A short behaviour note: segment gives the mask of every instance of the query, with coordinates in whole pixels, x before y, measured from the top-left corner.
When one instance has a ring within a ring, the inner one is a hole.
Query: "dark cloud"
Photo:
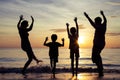
[[[6,34],[8,33],[2,32],[0,32],[0,34]]]
[[[107,33],[108,36],[120,36],[120,33]]]
[[[50,29],[50,31],[57,32],[66,32],[68,30],[64,29]],[[81,24],[80,26],[79,24],[79,29],[85,29],[85,27]]]
[[[65,29],[50,29],[50,31],[57,32],[65,32],[67,30]]]
[[[82,24],[77,26],[79,26],[79,29],[85,29],[86,27],[85,28],[83,24]]]
[[[119,16],[112,15],[114,16],[111,16],[111,18],[115,18]]]
[[[7,4],[5,5],[12,4],[17,4],[15,5],[19,4],[20,1],[14,0],[0,0],[0,4],[3,5]]]
[[[10,33],[6,32],[0,31],[0,35],[8,35]]]
[[[111,2],[107,2],[108,4],[113,5],[120,6],[120,1],[115,2],[113,1],[109,1]]]
[[[0,0],[0,2],[6,3],[7,2],[14,1],[12,0]]]
[[[23,0],[23,1],[31,3],[37,3],[46,4],[50,4],[54,2],[54,0]]]

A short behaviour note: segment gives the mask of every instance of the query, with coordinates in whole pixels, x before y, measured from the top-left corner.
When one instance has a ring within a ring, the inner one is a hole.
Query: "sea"
[[[13,70],[17,68],[18,69],[22,68],[27,60],[27,56],[26,53],[19,48],[1,48],[0,51],[0,74],[2,69],[7,70],[8,70],[9,73],[9,69],[13,69]],[[109,72],[116,72],[120,73],[120,49],[106,49],[105,47],[101,53],[102,58],[103,62],[104,69],[108,71]],[[94,63],[92,63],[91,57],[92,49],[81,49],[79,50],[80,54],[79,63],[78,67],[81,69],[88,69],[88,71],[97,67],[96,66]],[[33,48],[34,53],[37,58],[43,61],[44,62],[42,62],[37,65],[35,61],[33,60],[31,64],[30,63],[29,67],[42,67],[40,66],[44,67],[46,66],[50,67],[50,61],[48,51],[49,53],[49,48]],[[59,48],[59,54],[57,66],[58,70],[59,68],[62,69],[70,69],[70,62],[71,64],[69,49],[65,48]],[[2,72],[4,72],[3,70]]]

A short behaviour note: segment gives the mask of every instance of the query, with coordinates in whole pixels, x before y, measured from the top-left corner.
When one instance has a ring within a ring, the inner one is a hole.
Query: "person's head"
[[[70,31],[73,36],[76,32],[76,28],[74,27],[73,26],[70,30]]]
[[[56,34],[52,34],[51,38],[54,43],[57,39],[57,35]]]
[[[96,17],[95,20],[96,25],[97,24],[101,24],[102,20],[100,17]]]
[[[27,28],[28,26],[28,22],[29,21],[25,20],[21,22],[21,27],[23,28]]]

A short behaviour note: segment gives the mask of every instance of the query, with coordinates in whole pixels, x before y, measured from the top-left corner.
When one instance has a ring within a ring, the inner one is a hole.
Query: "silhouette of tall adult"
[[[74,77],[74,57],[75,55],[76,66],[76,70],[75,68],[76,74],[77,77],[78,66],[79,56],[79,46],[78,42],[79,32],[78,28],[77,17],[75,17],[74,22],[75,20],[76,27],[71,27],[69,31],[69,25],[70,24],[66,23],[67,29],[68,37],[70,41],[69,44],[70,54],[71,64],[72,74]]]
[[[25,75],[25,71],[33,59],[37,62],[37,65],[40,61],[41,63],[41,60],[38,60],[34,54],[34,53],[31,46],[28,36],[29,36],[29,33],[28,32],[32,30],[34,21],[33,17],[31,15],[32,22],[29,28],[28,25],[28,21],[27,20],[23,20],[23,15],[21,15],[18,23],[17,26],[21,40],[21,47],[23,51],[25,51],[28,57],[28,60],[25,64],[22,70],[22,74]]]
[[[105,45],[105,35],[106,31],[107,21],[105,16],[103,12],[104,11],[100,11],[101,14],[104,20],[102,24],[102,19],[100,17],[96,17],[95,20],[95,22],[93,21],[92,20],[85,11],[84,14],[89,21],[92,26],[94,27],[95,31],[93,43],[92,54],[92,58],[93,64],[94,62],[97,66],[97,67],[99,74],[100,77],[105,75],[103,73],[103,68],[102,59],[100,54],[103,49]]]

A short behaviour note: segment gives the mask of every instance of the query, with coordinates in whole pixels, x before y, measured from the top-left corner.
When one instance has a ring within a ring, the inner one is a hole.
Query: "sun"
[[[82,36],[81,35],[78,39],[78,43],[81,44],[85,43],[84,42],[84,37]]]

